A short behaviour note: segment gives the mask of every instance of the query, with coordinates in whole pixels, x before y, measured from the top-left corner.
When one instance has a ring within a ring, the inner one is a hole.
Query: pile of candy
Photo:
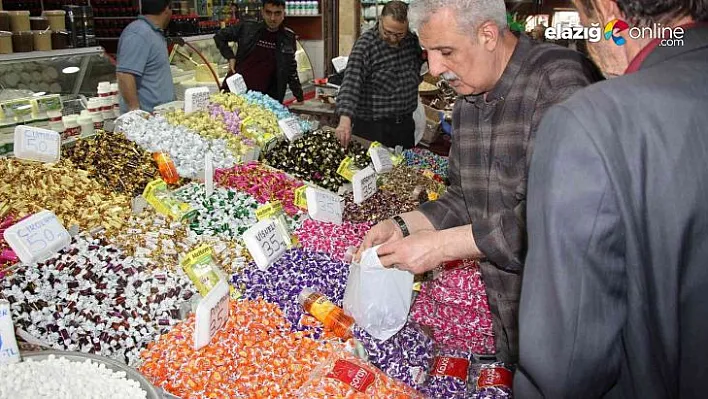
[[[172,125],[162,116],[147,117],[143,114],[135,111],[122,116],[119,129],[124,132],[127,139],[136,143],[142,148],[151,153],[158,152],[166,152],[174,162],[179,175],[186,178],[196,178],[204,168],[205,155],[210,152],[212,155],[214,168],[227,168],[234,165],[242,154],[233,152],[224,139],[208,139],[201,136],[193,130],[181,125]],[[173,123],[180,123],[178,120]]]
[[[336,172],[342,162],[348,155],[354,162],[360,169],[369,164],[369,159],[365,149],[357,143],[352,143],[345,151],[332,131],[318,130],[291,142],[285,141],[280,141],[265,155],[265,162],[296,177],[313,183],[336,193],[346,180]]]
[[[130,198],[113,192],[90,177],[88,172],[75,168],[70,161],[63,161],[57,164],[44,164],[21,161],[15,158],[0,158],[0,192],[3,200],[9,207],[6,211],[21,218],[44,209],[52,210],[65,227],[78,226],[83,230],[89,230],[101,226],[109,230],[121,228],[130,215]]]
[[[9,207],[0,203],[0,279],[4,276],[7,267],[11,266],[19,260],[16,254],[9,246],[5,240],[3,234],[6,229],[16,223],[17,221],[14,216],[3,211],[3,207]]]
[[[417,201],[421,193],[426,200],[434,200],[445,191],[445,185],[435,177],[438,175],[427,176],[420,170],[404,165],[398,165],[387,173],[382,175],[380,189],[391,192],[400,198],[410,198]]]
[[[396,215],[414,210],[416,207],[417,202],[407,197],[398,197],[390,192],[386,191],[379,191],[361,204],[354,203],[352,194],[350,193],[344,196],[345,204],[345,208],[343,214],[343,219],[355,223],[366,223],[375,224]]]
[[[211,118],[223,121],[224,124],[227,131],[234,135],[240,136],[241,133],[240,128],[241,121],[237,112],[225,110],[221,105],[215,104],[209,104],[209,114]],[[242,140],[249,140],[249,142],[243,144],[253,144],[251,140],[244,137],[241,137]]]
[[[262,203],[274,201],[280,201],[285,212],[291,216],[301,211],[294,204],[295,190],[303,185],[300,181],[292,178],[281,172],[276,171],[257,162],[249,162],[251,163],[238,165],[228,169],[220,169],[215,172],[214,177],[215,181],[221,186],[232,188],[247,193],[255,198]]]
[[[100,239],[80,237],[72,239],[72,244],[44,263],[26,265],[2,281],[2,296],[11,303],[12,317],[15,325],[54,349],[92,353],[106,356],[134,365],[140,351],[160,334],[165,332],[180,319],[180,306],[192,297],[194,292],[188,279],[182,275],[160,271],[149,272],[140,264],[129,259],[117,248]]]
[[[215,118],[209,113],[203,111],[193,112],[189,114],[185,114],[183,110],[176,110],[165,115],[166,120],[171,124],[177,126],[184,126],[190,129],[206,139],[220,140],[225,142],[227,146],[233,153],[241,153],[242,144],[240,139],[227,130],[224,120],[220,118]]]
[[[346,221],[341,224],[337,224],[317,221],[308,218],[295,233],[301,246],[305,249],[312,252],[321,252],[329,255],[332,259],[339,260],[344,260],[347,248],[351,246],[358,247],[361,243],[366,233],[370,228],[370,223],[351,223]]]
[[[288,109],[279,102],[271,97],[258,91],[250,91],[245,94],[246,101],[254,105],[260,106],[273,112],[279,121],[293,116]],[[299,122],[302,132],[308,132],[312,130],[311,124],[307,121],[299,119]]]
[[[303,332],[291,332],[291,328],[276,305],[260,301],[241,300],[231,303],[229,319],[225,327],[214,335],[209,345],[196,352],[193,348],[194,322],[193,317],[175,327],[152,344],[142,354],[143,362],[139,369],[154,385],[166,389],[169,393],[184,398],[293,398],[295,392],[306,382],[311,371],[335,350],[334,344],[311,339]]]
[[[280,132],[280,128],[278,124],[278,118],[272,111],[261,106],[248,101],[245,96],[229,93],[221,93],[212,95],[211,99],[212,103],[221,106],[225,111],[232,112],[237,112],[241,122],[240,131],[241,135],[249,138],[256,142],[262,149],[266,148],[266,144],[272,140],[282,136]]]
[[[492,320],[481,272],[476,262],[466,260],[454,263],[449,263],[437,278],[432,281],[424,283],[411,311],[411,318],[422,325],[431,327],[434,340],[439,344],[449,348],[454,348],[478,354],[488,354],[495,353],[495,343],[493,333]]]
[[[90,138],[77,140],[73,146],[65,147],[62,152],[62,157],[70,159],[78,168],[89,172],[89,176],[97,180],[107,188],[133,197],[141,194],[148,183],[159,176],[158,170],[150,154],[146,152],[120,134],[102,132]]]
[[[480,365],[471,353],[463,351],[439,347],[435,351],[435,356],[430,365],[430,370],[423,386],[420,390],[426,397],[433,398],[460,399],[467,399],[472,398],[476,390],[476,383],[478,378]]]
[[[440,156],[428,150],[419,148],[410,149],[404,150],[403,154],[407,165],[413,167],[420,169],[433,171],[436,174],[443,178],[447,178],[448,174],[448,167],[449,165],[447,157]]]

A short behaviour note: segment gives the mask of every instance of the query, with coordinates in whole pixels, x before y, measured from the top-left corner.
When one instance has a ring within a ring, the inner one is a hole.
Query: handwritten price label
[[[24,263],[29,263],[42,262],[46,260],[70,243],[70,236],[68,232],[57,218],[53,212],[47,210],[43,210],[21,221],[5,230],[4,235],[5,240],[15,252],[19,258]]]
[[[292,117],[284,119],[278,121],[279,126],[281,131],[286,138],[291,142],[303,135],[299,122],[297,118]]]
[[[208,87],[199,87],[195,88],[190,88],[185,90],[185,113],[190,113],[198,111],[206,111],[208,106],[210,93]]]
[[[372,196],[377,192],[376,174],[370,165],[364,169],[356,173],[353,178],[353,189],[354,201],[357,205],[361,203]]]
[[[224,280],[220,280],[214,288],[199,302],[195,315],[194,349],[197,350],[209,344],[218,331],[225,327],[229,319],[229,302],[230,294],[228,285]]]
[[[384,173],[389,171],[394,167],[391,155],[387,149],[380,147],[370,149],[370,154],[376,173]]]
[[[248,89],[244,79],[242,75],[238,74],[235,74],[226,79],[227,86],[232,93],[238,94],[242,94],[247,93]]]
[[[61,148],[61,137],[59,133],[51,130],[22,125],[15,128],[14,137],[14,155],[21,159],[55,163],[60,160]]]
[[[310,187],[305,190],[307,201],[308,214],[315,220],[325,222],[329,222],[338,224],[342,224],[342,198],[337,195]]]
[[[278,226],[278,222],[272,218],[262,220],[254,225],[245,232],[243,236],[247,249],[255,261],[258,268],[263,271],[267,270],[270,265],[282,256],[290,244],[283,235],[281,230]]]

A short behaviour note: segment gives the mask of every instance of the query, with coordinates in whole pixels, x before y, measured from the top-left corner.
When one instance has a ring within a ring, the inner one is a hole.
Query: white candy
[[[136,381],[125,378],[125,372],[115,372],[105,367],[105,365],[87,360],[83,362],[72,362],[63,357],[57,357],[50,355],[46,360],[34,361],[30,358],[20,363],[0,366],[0,399],[44,398],[105,399],[119,398],[124,399],[145,399],[147,394]]]

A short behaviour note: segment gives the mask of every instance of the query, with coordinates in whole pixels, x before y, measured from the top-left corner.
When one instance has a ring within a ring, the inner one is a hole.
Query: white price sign
[[[373,162],[374,168],[377,173],[385,173],[389,171],[393,168],[393,163],[391,155],[387,149],[381,147],[377,147],[370,150],[370,155]]]
[[[43,210],[25,219],[6,229],[4,233],[4,238],[23,263],[28,263],[43,262],[60,250],[70,244],[70,235],[52,211]]]
[[[281,257],[288,247],[290,243],[286,241],[280,229],[278,228],[276,220],[272,218],[268,218],[261,221],[252,226],[244,233],[243,237],[249,252],[255,261],[257,266],[260,270],[265,271],[274,262]]]
[[[205,156],[205,167],[204,171],[205,185],[206,196],[208,197],[212,195],[214,190],[214,169],[213,164],[212,155],[209,151]]]
[[[244,79],[241,74],[235,74],[226,79],[227,86],[231,92],[237,94],[242,94],[247,93],[248,89]]]
[[[305,191],[307,202],[307,207],[309,215],[315,220],[325,222],[329,222],[338,224],[342,224],[342,198],[337,195],[310,187],[307,187]]]
[[[355,174],[352,180],[354,201],[358,205],[375,194],[377,190],[376,174],[374,170],[370,165]]]
[[[340,56],[332,59],[332,63],[334,67],[336,72],[339,73],[343,71],[346,67],[348,62],[348,57],[346,56]]]
[[[280,129],[283,134],[289,141],[293,141],[302,135],[302,131],[298,119],[294,117],[283,119],[278,121]]]
[[[185,90],[185,113],[190,113],[198,111],[206,111],[209,103],[209,99],[210,93],[208,87],[198,87],[196,88],[190,88]]]
[[[196,310],[195,315],[194,349],[197,350],[209,344],[218,331],[225,327],[229,319],[229,286],[222,278],[199,303]]]
[[[59,133],[51,130],[22,125],[16,127],[14,133],[14,155],[21,159],[55,163],[59,161],[61,152],[61,137]]]

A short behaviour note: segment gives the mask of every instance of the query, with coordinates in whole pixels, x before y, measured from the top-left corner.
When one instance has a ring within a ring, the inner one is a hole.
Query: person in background
[[[151,113],[155,106],[174,101],[174,90],[164,30],[169,24],[172,14],[169,0],[143,0],[141,10],[142,14],[122,31],[118,45],[116,74],[119,87],[121,111],[125,112],[140,109]]]
[[[348,60],[343,81],[338,93],[336,103],[336,112],[339,117],[339,123],[336,129],[337,136],[344,147],[348,146],[352,133],[367,140],[380,142],[389,147],[400,145],[407,149],[414,146],[415,123],[412,115],[417,108],[418,96],[418,87],[422,80],[420,72],[423,63],[422,52],[417,36],[409,31],[407,14],[408,6],[401,1],[395,0],[386,4],[375,27],[362,33],[355,43]]]
[[[454,104],[452,141],[449,158],[449,188],[437,201],[424,203],[418,210],[400,215],[375,225],[366,235],[358,253],[372,246],[381,245],[377,252],[383,265],[409,271],[417,274],[430,270],[447,261],[463,259],[479,260],[491,312],[499,360],[513,364],[518,360],[518,305],[526,247],[526,186],[528,166],[538,125],[545,111],[601,77],[590,61],[579,53],[557,46],[535,42],[525,35],[515,36],[508,27],[504,0],[412,0],[410,14],[412,24],[418,28],[421,43],[427,51],[430,73],[445,78],[461,97]]]
[[[230,74],[237,73],[242,75],[249,90],[259,91],[282,103],[288,86],[298,102],[303,102],[303,92],[297,69],[297,62],[294,56],[297,50],[296,37],[295,33],[283,25],[285,14],[285,0],[263,0],[262,16],[263,22],[245,20],[221,30],[215,34],[214,39],[217,47],[224,58],[229,62]],[[228,42],[235,42],[238,47],[235,55]]]
[[[537,24],[531,32],[531,37],[535,40],[541,42],[547,41],[545,37],[545,33],[547,28],[546,26],[542,24]]]
[[[619,19],[637,28],[663,26],[683,33],[679,43],[665,31],[663,39],[629,37],[629,30],[613,31],[614,39],[587,44],[591,55],[607,75],[623,75],[584,89],[546,113],[538,132],[530,171],[528,205],[529,252],[523,279],[520,315],[520,361],[513,390],[516,398],[705,398],[708,392],[708,197],[708,6],[708,0],[575,0],[583,26]]]

